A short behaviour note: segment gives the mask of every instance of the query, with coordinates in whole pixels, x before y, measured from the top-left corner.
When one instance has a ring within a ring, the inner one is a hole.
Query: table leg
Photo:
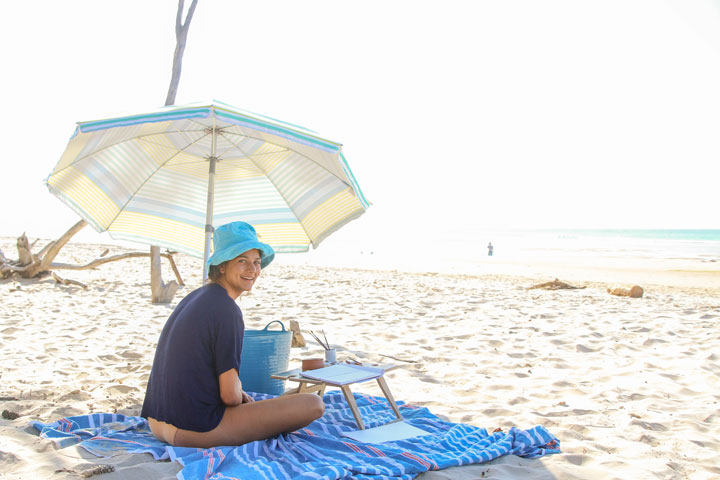
[[[388,386],[383,376],[377,378],[377,382],[381,389],[384,395],[390,404],[391,407],[398,419],[402,419],[403,418]]]
[[[354,397],[350,389],[349,385],[341,385],[340,387],[347,401],[354,416],[358,426],[360,430],[364,430],[365,428],[364,424]]]
[[[322,383],[318,384],[312,384],[308,382],[300,382],[297,391],[293,393],[316,393],[322,397],[325,390],[326,384]]]

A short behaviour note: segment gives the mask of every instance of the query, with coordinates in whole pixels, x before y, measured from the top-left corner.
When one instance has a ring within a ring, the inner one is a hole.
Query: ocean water
[[[638,229],[480,229],[467,228],[436,232],[398,232],[394,235],[384,235],[380,238],[371,236],[366,237],[356,232],[344,236],[342,230],[327,239],[319,248],[308,253],[282,256],[281,261],[290,263],[388,270],[440,272],[474,274],[486,273],[493,263],[517,264],[543,262],[551,263],[613,265],[630,262],[677,261],[698,266],[720,262],[720,230]],[[487,246],[491,241],[494,248],[493,256],[489,258]]]
[[[372,228],[360,221],[352,222],[330,236],[317,249],[301,254],[278,254],[277,259],[279,263],[302,265],[314,265],[381,270],[475,274],[525,272],[523,266],[541,263],[583,266],[626,266],[633,262],[645,268],[661,265],[682,269],[688,266],[695,270],[720,270],[720,229],[487,229],[470,227],[449,229]],[[136,249],[145,249],[139,244],[111,240],[105,233],[99,240],[93,231],[92,238],[74,240],[114,244]],[[490,241],[494,247],[494,255],[489,258],[487,246]],[[14,249],[5,253],[14,257]]]

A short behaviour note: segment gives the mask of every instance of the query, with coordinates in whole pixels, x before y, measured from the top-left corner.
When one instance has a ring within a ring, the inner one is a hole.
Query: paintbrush
[[[329,345],[327,345],[320,340],[316,334],[315,335],[313,331],[310,331],[310,333],[320,346],[321,345],[325,350],[330,350]]]

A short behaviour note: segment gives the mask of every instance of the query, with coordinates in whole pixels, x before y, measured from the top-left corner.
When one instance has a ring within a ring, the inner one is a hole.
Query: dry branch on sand
[[[53,270],[81,270],[92,269],[106,263],[131,258],[152,256],[150,252],[128,252],[116,255],[107,256],[107,249],[92,261],[82,265],[52,262],[61,250],[75,234],[88,224],[82,219],[74,225],[58,239],[50,242],[37,253],[33,253],[32,249],[36,242],[30,243],[24,232],[17,240],[18,260],[9,260],[0,250],[0,278],[21,277],[19,278],[34,279],[43,278],[50,275],[59,283],[67,285],[77,285],[87,289],[86,284],[73,280],[61,278]],[[160,255],[168,260],[178,281],[175,285],[185,285],[173,258],[174,252],[169,251]]]
[[[567,283],[559,280],[557,278],[552,281],[538,284],[526,288],[527,290],[534,289],[559,290],[557,289],[583,289],[587,287],[583,286],[574,286]]]

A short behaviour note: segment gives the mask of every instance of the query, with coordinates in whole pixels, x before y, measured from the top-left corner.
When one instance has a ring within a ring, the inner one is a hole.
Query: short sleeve
[[[225,310],[217,313],[215,331],[213,336],[215,340],[213,350],[214,355],[215,373],[216,377],[225,372],[233,368],[240,370],[240,364],[243,338],[244,326],[242,315],[238,308],[234,311]]]

